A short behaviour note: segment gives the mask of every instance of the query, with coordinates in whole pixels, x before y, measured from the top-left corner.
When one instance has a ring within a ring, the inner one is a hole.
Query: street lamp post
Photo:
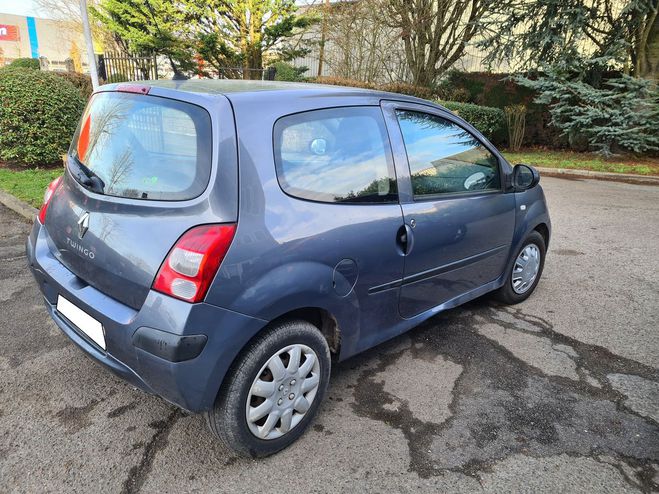
[[[94,91],[99,88],[98,74],[94,52],[92,36],[88,17],[87,4],[87,0],[80,0],[80,6],[82,18],[83,28],[86,43],[89,67],[92,84]]]

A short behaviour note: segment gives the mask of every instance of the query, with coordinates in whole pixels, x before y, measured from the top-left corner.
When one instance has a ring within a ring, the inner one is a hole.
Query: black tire
[[[253,341],[245,351],[238,357],[224,380],[213,408],[205,414],[207,422],[212,432],[228,447],[240,455],[253,458],[269,456],[285,448],[294,442],[302,435],[313,420],[326,393],[329,381],[331,363],[329,346],[321,333],[315,326],[305,321],[295,320],[277,324],[266,330]],[[246,407],[251,387],[260,372],[273,356],[290,345],[303,345],[312,349],[318,358],[320,366],[318,387],[309,407],[297,424],[281,436],[273,439],[261,439],[254,434],[248,425]]]
[[[543,271],[546,253],[546,245],[543,237],[538,231],[532,231],[522,243],[520,248],[516,251],[512,260],[512,264],[508,268],[508,272],[505,283],[501,288],[494,292],[494,297],[499,301],[505,304],[512,305],[519,303],[527,299],[534,291],[541,277]],[[530,244],[535,244],[539,250],[540,256],[540,260],[539,269],[535,279],[529,288],[523,293],[517,293],[513,288],[512,277],[514,264],[519,254]]]

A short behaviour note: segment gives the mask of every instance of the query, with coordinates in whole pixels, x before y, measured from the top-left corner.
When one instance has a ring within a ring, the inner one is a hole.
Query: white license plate
[[[89,337],[93,341],[105,350],[106,346],[103,328],[101,323],[59,294],[57,302],[57,311],[77,327],[81,331]]]

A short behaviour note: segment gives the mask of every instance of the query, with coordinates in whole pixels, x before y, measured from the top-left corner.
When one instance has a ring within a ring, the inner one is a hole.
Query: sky
[[[0,0],[0,13],[14,14],[18,15],[33,16],[44,16],[39,14],[35,5],[32,0]]]

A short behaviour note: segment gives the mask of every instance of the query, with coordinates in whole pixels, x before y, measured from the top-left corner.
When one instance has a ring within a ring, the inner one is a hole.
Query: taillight
[[[45,224],[46,215],[49,204],[55,191],[60,184],[62,180],[62,175],[53,180],[48,186],[44,194],[44,198],[43,203],[39,212],[38,219],[41,224]]]
[[[214,277],[232,242],[236,228],[236,224],[208,225],[196,227],[186,232],[176,243],[170,251],[167,256],[154,280],[153,289],[162,293],[193,303],[203,300]]]

